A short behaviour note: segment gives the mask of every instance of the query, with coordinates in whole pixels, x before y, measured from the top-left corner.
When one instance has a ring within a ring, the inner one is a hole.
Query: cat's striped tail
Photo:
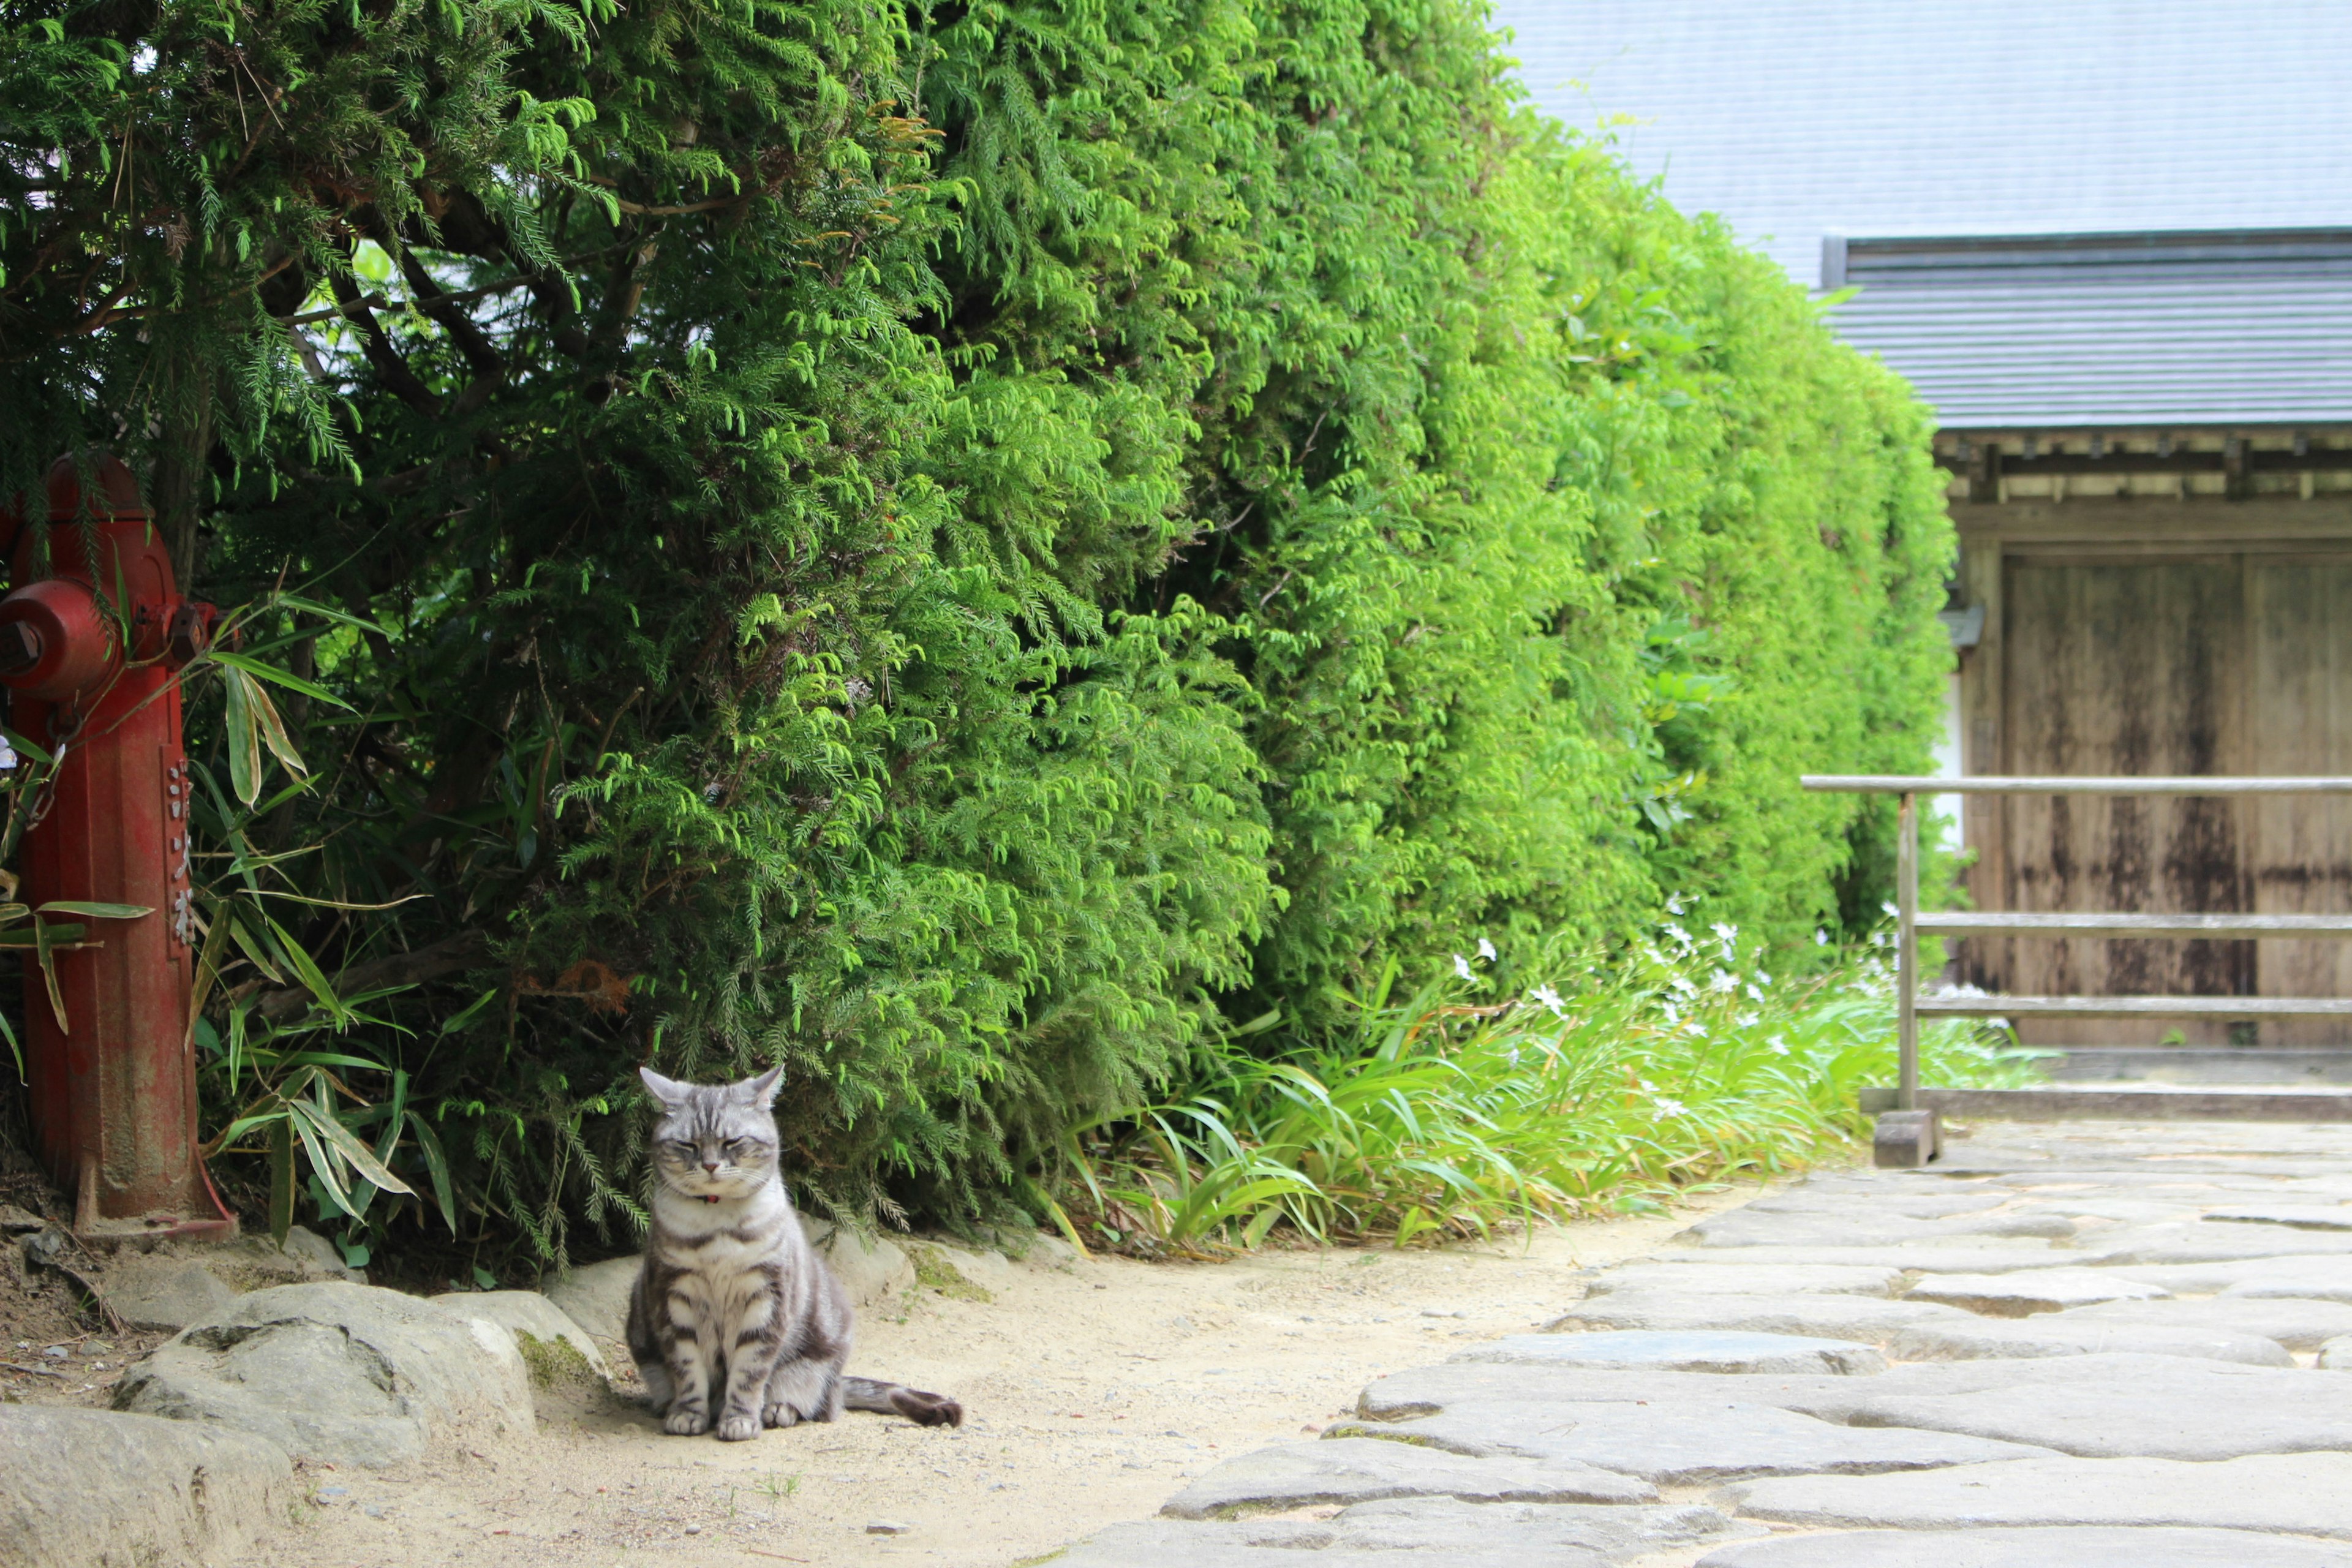
[[[961,1403],[948,1396],[911,1388],[907,1385],[858,1376],[843,1377],[844,1404],[847,1409],[900,1415],[919,1425],[960,1426],[964,1416]]]

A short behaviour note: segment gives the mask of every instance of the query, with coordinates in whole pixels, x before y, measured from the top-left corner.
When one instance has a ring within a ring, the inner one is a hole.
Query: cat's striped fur
[[[719,1087],[684,1084],[641,1068],[643,1079],[664,1110],[651,1135],[656,1177],[648,1244],[630,1302],[625,1332],[630,1351],[668,1433],[691,1436],[713,1429],[725,1441],[751,1438],[763,1427],[835,1418],[846,1408],[901,1414],[923,1425],[961,1425],[961,1406],[945,1396],[843,1373],[852,1343],[853,1314],[846,1294],[805,1238],[778,1171],[778,1135],[771,1110],[781,1068],[748,1080]]]

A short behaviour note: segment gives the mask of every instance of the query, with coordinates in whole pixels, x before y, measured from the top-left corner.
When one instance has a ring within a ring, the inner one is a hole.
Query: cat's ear
[[[647,1068],[640,1067],[640,1078],[652,1096],[668,1110],[675,1110],[688,1101],[691,1092],[691,1086],[667,1078]]]
[[[749,1103],[764,1107],[772,1105],[780,1084],[783,1065],[780,1063],[754,1078],[737,1084],[735,1089],[738,1095]]]

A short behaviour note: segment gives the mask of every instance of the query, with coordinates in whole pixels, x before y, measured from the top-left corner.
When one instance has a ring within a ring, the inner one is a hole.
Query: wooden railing
[[[2168,777],[2165,778],[1922,777],[1894,775],[1805,775],[1801,782],[1807,791],[1896,794],[1899,797],[1897,851],[1897,1005],[1899,1070],[1895,1105],[1906,1112],[1917,1109],[1919,1016],[2078,1017],[2197,1016],[2258,1017],[2352,1016],[2352,998],[2213,996],[1919,996],[1916,942],[1920,931],[1933,934],[2205,940],[2352,939],[2352,915],[2237,914],[2152,914],[2060,912],[1919,913],[1918,898],[1917,796],[1957,794],[2145,795],[2352,795],[2352,778]]]

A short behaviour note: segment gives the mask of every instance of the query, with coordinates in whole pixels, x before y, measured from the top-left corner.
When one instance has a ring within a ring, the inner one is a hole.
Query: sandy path
[[[1150,1515],[1188,1478],[1228,1454],[1311,1433],[1347,1410],[1370,1378],[1444,1358],[1460,1341],[1522,1331],[1581,1294],[1575,1270],[1643,1254],[1696,1216],[1756,1196],[1754,1186],[1710,1195],[1673,1216],[1587,1223],[1538,1235],[1532,1245],[1464,1245],[1433,1251],[1280,1251],[1222,1265],[1149,1265],[1114,1258],[1018,1268],[989,1303],[924,1293],[906,1302],[902,1320],[868,1310],[853,1366],[959,1395],[971,1413],[961,1431],[929,1430],[872,1415],[770,1433],[744,1445],[662,1436],[644,1413],[606,1399],[544,1402],[539,1436],[453,1466],[384,1475],[310,1468],[326,1500],[254,1554],[265,1568],[364,1568],[436,1564],[834,1564],[913,1561],[951,1568],[999,1568],[1045,1553],[1106,1522]],[[903,1534],[868,1533],[874,1523],[905,1526]]]

